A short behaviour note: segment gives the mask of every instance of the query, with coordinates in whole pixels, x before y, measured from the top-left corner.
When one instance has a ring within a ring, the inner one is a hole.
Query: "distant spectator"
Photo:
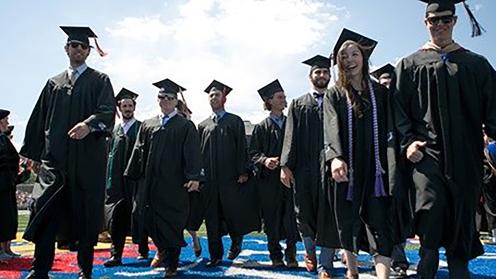
[[[0,260],[3,260],[19,256],[12,251],[10,247],[10,241],[16,238],[17,227],[18,223],[17,218],[16,189],[16,184],[18,175],[20,159],[16,149],[11,142],[9,135],[13,129],[9,129],[9,121],[8,117],[10,112],[6,110],[0,109],[0,221]]]

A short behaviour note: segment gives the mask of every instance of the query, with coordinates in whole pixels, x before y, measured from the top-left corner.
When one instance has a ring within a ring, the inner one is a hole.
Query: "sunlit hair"
[[[351,101],[353,109],[356,114],[361,115],[362,111],[362,106],[360,102],[357,102],[355,95],[352,92],[351,80],[349,78],[346,74],[345,67],[343,59],[343,54],[344,50],[351,46],[356,46],[359,50],[362,55],[363,59],[362,68],[362,75],[361,80],[364,87],[364,91],[362,96],[366,96],[368,93],[368,82],[370,78],[369,75],[369,58],[367,54],[367,48],[352,40],[348,40],[343,43],[340,48],[337,54],[338,75],[338,79],[335,84],[344,92],[348,95]]]
[[[180,115],[187,119],[190,119],[191,115],[191,111],[189,109],[183,101],[178,99],[177,106],[176,104],[177,111]]]

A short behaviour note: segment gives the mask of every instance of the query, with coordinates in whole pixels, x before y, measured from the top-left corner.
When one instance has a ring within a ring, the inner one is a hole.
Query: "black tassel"
[[[472,37],[480,36],[485,30],[480,24],[477,20],[474,15],[470,9],[468,4],[464,1],[463,0],[463,4],[466,11],[469,17],[472,27]]]

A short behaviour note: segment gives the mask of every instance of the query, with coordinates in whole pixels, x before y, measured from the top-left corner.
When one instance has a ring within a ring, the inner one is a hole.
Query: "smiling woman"
[[[344,249],[347,268],[347,278],[358,278],[357,255],[360,250],[368,251],[373,257],[378,278],[389,278],[391,256],[393,244],[389,219],[389,202],[386,166],[387,128],[388,111],[387,88],[370,80],[368,69],[368,58],[377,42],[352,31],[344,29],[334,49],[334,56],[339,70],[337,84],[330,88],[324,99],[324,141],[326,148],[326,164],[330,169],[332,181],[328,181],[330,189],[334,189],[334,200],[329,201],[335,211],[341,245]],[[359,242],[360,238],[367,240],[367,246]]]

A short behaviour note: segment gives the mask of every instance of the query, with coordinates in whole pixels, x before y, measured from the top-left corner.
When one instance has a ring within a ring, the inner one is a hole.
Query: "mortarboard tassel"
[[[94,38],[96,49],[98,53],[101,57],[103,57],[107,55],[107,53],[102,50],[99,45],[96,38]]]
[[[474,15],[470,9],[468,4],[464,1],[463,0],[463,4],[466,11],[469,17],[472,27],[472,37],[480,36],[485,30],[480,24],[477,20]]]

